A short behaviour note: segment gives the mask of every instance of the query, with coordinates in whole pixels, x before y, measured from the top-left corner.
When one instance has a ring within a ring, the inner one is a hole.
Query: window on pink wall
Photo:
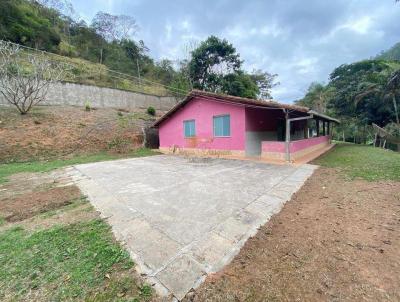
[[[183,127],[184,137],[194,137],[196,135],[195,120],[193,119],[194,120],[189,120],[183,121]]]
[[[213,129],[214,137],[230,137],[231,133],[230,132],[230,115],[220,115],[218,116],[214,116],[213,119]]]

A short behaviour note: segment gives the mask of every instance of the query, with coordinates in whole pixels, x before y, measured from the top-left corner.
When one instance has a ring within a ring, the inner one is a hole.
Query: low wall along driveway
[[[51,85],[48,92],[46,101],[39,104],[42,105],[63,105],[84,106],[86,102],[89,102],[91,107],[106,108],[142,109],[147,109],[150,105],[159,111],[166,111],[173,107],[178,101],[178,99],[174,97],[164,97],[115,89],[71,83],[59,82]],[[1,94],[0,97],[0,104],[7,105],[9,104]]]

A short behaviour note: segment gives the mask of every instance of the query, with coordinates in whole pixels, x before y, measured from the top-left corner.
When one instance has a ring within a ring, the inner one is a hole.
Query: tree
[[[119,41],[129,39],[129,37],[135,33],[138,27],[137,27],[135,19],[129,16],[123,15],[112,15],[101,11],[97,13],[92,21],[92,26],[96,31],[100,35],[108,42]],[[103,61],[103,57],[104,45],[101,46],[100,53],[100,65]]]
[[[385,87],[384,94],[392,99],[395,114],[396,120],[397,125],[400,125],[398,109],[397,105],[396,94],[400,94],[400,69],[394,72],[393,72],[389,78]]]
[[[55,50],[60,42],[61,40],[60,36],[52,26],[51,22],[38,10],[29,2],[17,0],[2,0],[0,3],[0,35],[1,39],[8,40],[39,49],[50,50]]]
[[[253,70],[253,71],[250,75],[251,80],[258,86],[259,91],[257,97],[261,98],[262,99],[272,99],[271,92],[272,89],[280,84],[279,82],[275,82],[275,80],[278,75],[276,74],[271,74],[262,70],[258,69],[259,70]]]
[[[67,0],[36,0],[32,1],[38,3],[43,7],[51,8],[58,12],[62,13],[63,15],[72,17],[77,15],[76,11],[75,11],[71,2]]]
[[[232,73],[225,76],[223,80],[222,92],[226,94],[254,99],[258,96],[260,92],[259,88],[249,75],[242,72],[238,72],[236,73]]]
[[[343,117],[357,117],[359,121],[362,121],[368,124],[375,123],[379,125],[384,125],[390,122],[393,117],[393,111],[389,103],[384,100],[382,96],[383,87],[387,81],[387,75],[393,71],[394,64],[390,64],[385,61],[379,60],[366,60],[354,63],[341,65],[331,73],[329,87],[335,88],[335,92],[328,105],[333,108],[337,115]]]
[[[240,68],[242,63],[239,54],[236,53],[236,49],[226,40],[222,40],[214,36],[211,36],[201,43],[198,48],[192,51],[192,57],[189,64],[190,76],[194,88],[215,92],[220,92],[223,85],[224,77],[229,74],[237,72]]]
[[[378,55],[374,58],[376,59],[387,60],[400,60],[400,42],[398,43],[397,43],[389,49],[385,51],[383,51]]]
[[[62,64],[49,61],[45,55],[35,55],[23,53],[17,45],[11,43],[0,41],[0,92],[7,101],[12,105],[16,107],[21,114],[26,114],[36,105],[44,101],[50,84],[61,79],[66,67]],[[24,64],[21,64],[21,56],[25,56],[24,60]]]
[[[333,87],[326,86],[322,84],[317,82],[310,83],[310,85],[304,98],[296,102],[296,104],[307,107],[322,113],[326,113],[329,101],[333,96],[335,91]]]
[[[116,40],[120,41],[124,39],[128,39],[136,33],[138,27],[134,18],[130,16],[124,15],[114,15],[99,11],[95,16],[92,22],[92,27],[105,39],[109,42]]]
[[[271,74],[258,69],[249,74],[241,69],[242,63],[240,56],[232,45],[226,39],[222,40],[214,36],[210,36],[191,52],[191,58],[188,65],[190,84],[191,82],[194,88],[214,92],[220,92],[242,97],[255,98],[271,98],[271,89],[280,83],[275,83],[276,74]]]
[[[387,82],[383,82],[383,80],[376,82],[363,82],[359,85],[362,87],[362,91],[355,96],[355,100],[356,104],[366,97],[372,96],[377,99],[384,101],[388,99],[392,102],[396,121],[397,124],[400,124],[398,110],[397,105],[396,94],[399,94],[400,90],[400,69],[394,72],[388,77]]]

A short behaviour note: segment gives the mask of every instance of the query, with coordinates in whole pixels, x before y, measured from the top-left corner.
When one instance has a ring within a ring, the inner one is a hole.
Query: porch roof
[[[280,103],[272,100],[259,100],[228,95],[220,94],[198,90],[192,90],[182,101],[178,103],[173,107],[165,114],[154,122],[153,127],[159,126],[162,122],[166,120],[170,117],[178,110],[184,106],[194,98],[199,97],[213,101],[236,104],[242,105],[248,107],[260,108],[281,109],[285,109],[304,115],[308,114],[318,118],[322,120],[326,120],[338,123],[340,123],[340,121],[323,114],[321,114],[307,107],[300,106]]]
[[[331,121],[336,123],[340,123],[340,120],[330,117],[326,115],[313,110],[309,110],[308,113],[309,114],[315,116],[313,117],[318,117],[319,119],[324,120]]]

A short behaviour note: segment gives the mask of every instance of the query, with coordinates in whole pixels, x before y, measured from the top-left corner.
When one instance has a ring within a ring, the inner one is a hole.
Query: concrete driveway
[[[219,159],[203,159],[161,155],[156,156],[78,165],[67,170],[93,204],[109,222],[117,239],[123,241],[137,264],[139,270],[156,288],[159,294],[166,295],[171,294],[178,299],[183,298],[186,293],[200,284],[208,273],[218,271],[236,255],[246,240],[256,232],[258,227],[268,221],[271,216],[279,211],[283,205],[314,171],[315,166],[309,165],[296,166],[276,165],[247,161]]]

